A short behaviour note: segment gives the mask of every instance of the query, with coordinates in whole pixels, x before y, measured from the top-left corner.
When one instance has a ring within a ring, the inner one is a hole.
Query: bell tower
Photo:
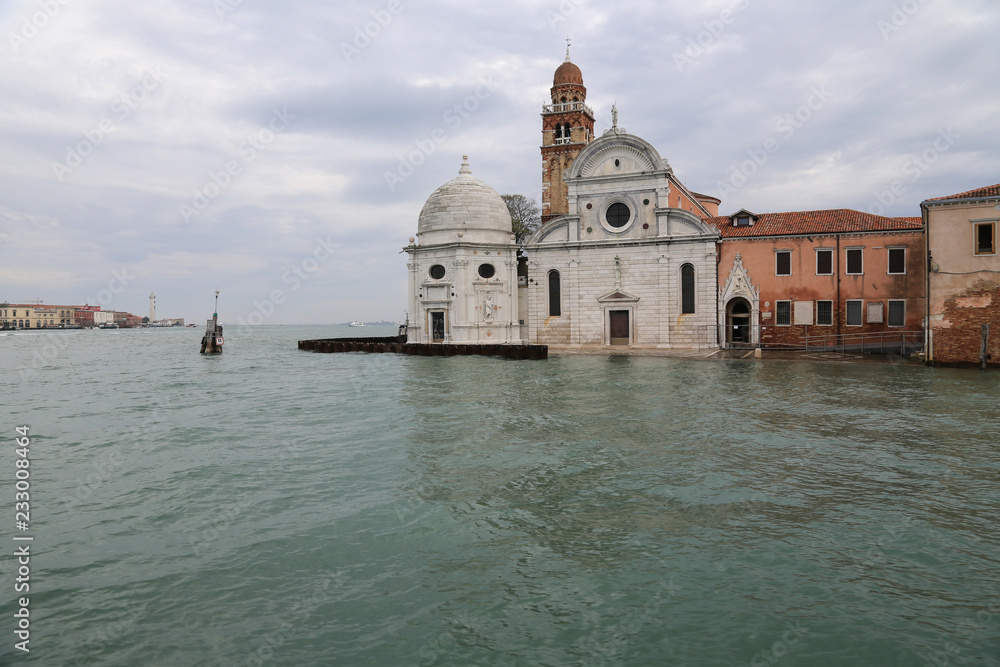
[[[592,109],[586,105],[586,89],[584,85],[581,71],[570,59],[568,38],[565,61],[555,71],[551,93],[552,103],[542,106],[542,141],[541,150],[543,166],[542,179],[542,204],[541,219],[543,223],[556,216],[568,213],[568,191],[563,176],[569,169],[574,159],[594,138],[595,117]]]

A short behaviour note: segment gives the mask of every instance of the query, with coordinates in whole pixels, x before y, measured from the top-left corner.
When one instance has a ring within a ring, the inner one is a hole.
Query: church
[[[542,107],[542,226],[523,244],[527,259],[520,262],[507,208],[496,190],[473,177],[469,163],[464,161],[457,177],[432,193],[419,216],[417,235],[409,243],[409,342],[528,343],[575,347],[627,346],[660,348],[714,346],[716,335],[716,245],[721,233],[704,220],[718,215],[719,200],[687,190],[652,144],[619,128],[614,110],[612,128],[596,138],[593,111],[587,104],[582,72],[568,57],[555,72],[550,103]]]
[[[566,349],[697,349],[795,345],[830,337],[841,342],[860,335],[922,335],[927,251],[921,218],[890,218],[848,209],[759,214],[745,210],[719,216],[720,199],[688,190],[652,144],[618,126],[617,109],[612,109],[612,126],[598,137],[581,71],[567,56],[554,73],[550,102],[541,106],[542,224],[519,249],[505,202],[491,186],[473,177],[467,156],[456,178],[438,188],[423,205],[416,231],[404,250],[408,255],[408,341],[422,343],[528,343]]]

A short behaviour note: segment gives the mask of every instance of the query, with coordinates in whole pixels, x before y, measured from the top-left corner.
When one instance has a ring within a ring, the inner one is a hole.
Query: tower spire
[[[567,36],[566,60],[558,66],[553,76],[553,84],[550,90],[552,104],[544,104],[542,108],[542,158],[543,164],[541,221],[546,222],[555,216],[568,213],[567,188],[564,177],[576,157],[593,139],[595,119],[592,109],[586,105],[587,92],[580,68],[570,60],[571,37]]]

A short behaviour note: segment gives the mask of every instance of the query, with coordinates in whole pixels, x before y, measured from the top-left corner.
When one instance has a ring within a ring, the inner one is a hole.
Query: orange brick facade
[[[1000,183],[946,197],[927,200],[921,203],[930,254],[930,271],[927,283],[927,296],[929,312],[927,358],[930,363],[945,365],[978,365],[982,363],[982,326],[989,323],[986,366],[1000,367]]]
[[[541,153],[543,166],[542,181],[542,223],[546,222],[555,216],[568,214],[568,192],[564,177],[578,154],[593,140],[595,119],[592,111],[586,104],[586,91],[579,68],[569,61],[567,55],[567,60],[556,71],[550,92],[552,104],[543,106],[542,117],[542,140]]]
[[[807,342],[826,345],[853,343],[874,344],[883,339],[899,341],[899,332],[909,332],[907,340],[917,344],[921,340],[925,305],[926,258],[924,234],[919,218],[886,218],[844,209],[820,211],[755,215],[745,211],[750,223],[739,227],[734,224],[740,213],[712,220],[723,236],[719,247],[720,323],[726,336],[722,343],[759,343],[761,347],[801,346]],[[746,323],[755,329],[750,340],[734,340],[732,327]],[[738,268],[742,267],[745,287],[737,291],[730,290]],[[740,319],[748,311],[749,319]]]
[[[935,362],[940,365],[978,365],[981,359],[982,331],[983,324],[989,324],[989,329],[986,361],[989,366],[1000,367],[1000,283],[986,280],[981,280],[970,288],[947,298],[944,304],[944,319],[933,325]]]

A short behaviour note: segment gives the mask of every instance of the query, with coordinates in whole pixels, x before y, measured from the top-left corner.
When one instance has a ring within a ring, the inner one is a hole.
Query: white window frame
[[[834,315],[833,300],[817,300],[816,303],[816,326],[833,326],[834,322]],[[830,317],[829,322],[825,323],[821,322],[819,316],[819,304],[824,303],[830,304]]]
[[[891,246],[887,248],[887,275],[906,275],[907,271],[906,254],[907,248],[902,246]],[[893,251],[902,251],[903,255],[903,270],[900,272],[894,272],[890,269],[892,264],[891,259]]]
[[[860,299],[848,299],[845,303],[845,326],[854,327],[861,327],[864,323],[864,301]],[[855,303],[859,304],[859,309],[860,321],[856,324],[851,324],[849,320],[850,318],[850,304]]]
[[[994,220],[972,220],[974,232],[973,237],[973,254],[978,257],[989,256],[993,256],[997,255],[997,247],[998,243],[997,234],[998,222]],[[984,252],[979,252],[979,227],[989,225],[992,229],[992,244],[993,252],[988,253]]]
[[[888,326],[896,328],[905,327],[906,323],[906,299],[894,299],[888,301],[889,307],[888,305],[886,321]],[[891,321],[892,304],[902,304],[902,324],[893,324]]]
[[[845,275],[864,275],[864,262],[863,247],[853,247],[851,248],[845,248],[845,262],[844,266],[845,270]],[[853,251],[857,251],[861,257],[861,272],[850,272],[850,265],[849,254]]]
[[[791,326],[792,320],[792,302],[789,300],[781,300],[779,301],[775,301],[775,326]],[[788,315],[788,320],[785,324],[779,321],[779,310],[778,308],[780,304],[787,304],[788,309],[787,313]]]
[[[789,249],[775,249],[775,276],[784,277],[792,276],[792,264],[791,259],[792,251]],[[778,273],[778,257],[783,254],[788,254],[788,273]]]
[[[816,275],[823,276],[834,275],[834,256],[835,250],[832,248],[815,248],[816,260]],[[818,264],[819,260],[819,255],[821,252],[830,254],[830,271],[827,273],[820,273]]]

